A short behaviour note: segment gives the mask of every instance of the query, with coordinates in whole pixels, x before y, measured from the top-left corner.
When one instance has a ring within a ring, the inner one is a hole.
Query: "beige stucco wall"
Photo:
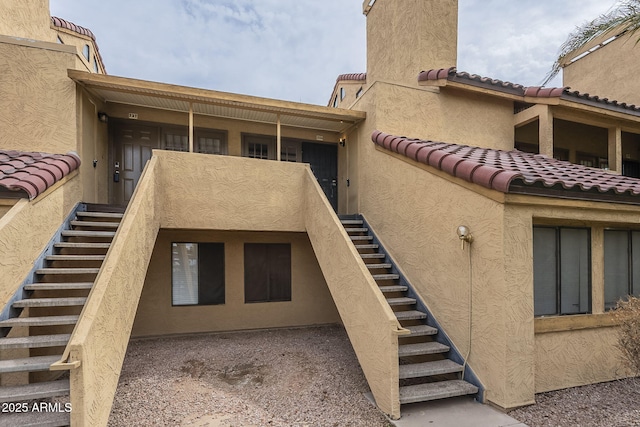
[[[308,170],[304,186],[306,191],[305,224],[316,255],[351,342],[371,389],[378,407],[393,418],[398,418],[400,414],[399,396],[398,341],[397,337],[401,327],[392,311],[340,222],[328,203],[311,172]]]
[[[521,255],[511,257],[512,263],[510,276],[513,282],[522,283],[521,288],[533,288],[532,262],[533,258],[532,229],[533,224],[588,227],[591,231],[591,249],[592,277],[591,286],[592,314],[575,316],[547,316],[535,319],[536,329],[542,329],[535,334],[535,393],[617,379],[628,375],[620,363],[620,354],[615,345],[617,338],[617,328],[613,326],[608,314],[604,314],[604,267],[603,230],[608,227],[619,228],[637,227],[640,220],[640,212],[636,207],[594,202],[569,202],[543,198],[513,196],[509,199],[518,203],[508,203],[504,222],[512,229],[512,250],[505,253]],[[528,298],[532,308],[532,293]],[[515,329],[512,336],[519,337]]]
[[[73,408],[71,415],[72,426],[101,426],[107,424],[111,406],[108,402],[112,402],[118,381],[147,268],[159,228],[157,188],[155,165],[158,159],[151,159],[136,190],[134,198],[129,206],[91,291],[89,297],[62,358],[62,363],[56,369],[71,369],[71,401]]]
[[[640,83],[633,77],[637,72],[637,59],[639,52],[637,42],[637,35],[628,35],[619,38],[563,68],[563,84],[581,92],[630,104],[640,105]]]
[[[0,146],[6,149],[17,149],[27,151],[41,151],[53,153],[66,153],[72,150],[77,150],[76,135],[76,84],[67,77],[67,69],[75,66],[75,48],[57,44],[41,42],[25,42],[8,38],[0,37],[0,85],[3,89],[3,95],[0,99],[0,130]]]
[[[390,134],[459,144],[507,150],[513,149],[514,138],[513,109],[512,101],[480,95],[466,93],[452,88],[412,87],[376,82],[353,107],[357,109],[367,111],[367,127],[372,130],[377,129]],[[360,134],[370,141],[370,135]]]
[[[83,201],[87,203],[108,203],[109,163],[108,125],[98,120],[98,112],[105,110],[102,102],[88,95],[86,91],[79,89],[77,95],[77,104],[79,108],[77,115],[78,130],[77,135],[78,153],[82,161],[80,168],[80,173],[82,180]],[[94,167],[94,160],[97,161]]]
[[[339,317],[307,237],[305,233],[278,233],[162,230],[158,236],[150,264],[132,332],[132,336],[141,336],[236,330],[313,325],[339,322]],[[204,306],[172,306],[171,275],[171,242],[220,242],[225,244],[225,304]],[[258,303],[244,304],[244,243],[291,243],[291,267],[292,299],[288,302]]]
[[[307,167],[301,164],[191,153],[180,153],[158,150],[154,150],[154,155],[161,159],[159,166],[158,185],[162,188],[161,227],[166,228],[265,231],[288,231],[301,232],[305,231],[302,213],[304,206],[304,191],[301,185]]]
[[[80,200],[79,195],[80,180],[75,172],[72,177],[66,179],[31,202],[25,199],[20,199],[5,215],[0,218],[0,246],[2,254],[0,258],[0,307],[4,307],[33,267],[34,263],[63,221],[70,213],[72,209]]]
[[[50,41],[54,41],[51,37],[49,7],[49,0],[26,0],[22,1],[8,0],[3,0],[0,4],[0,16],[2,16],[2,20],[0,20],[0,34],[29,39]]]
[[[472,310],[472,338],[469,364],[486,388],[485,398],[500,407],[507,408],[533,403],[534,386],[533,321],[533,296],[529,281],[513,280],[513,271],[524,267],[524,273],[531,270],[531,265],[511,264],[512,252],[522,254],[520,238],[512,242],[519,225],[505,222],[504,205],[494,199],[476,193],[463,186],[432,174],[417,166],[377,149],[371,144],[360,148],[365,152],[365,161],[377,167],[373,168],[361,167],[361,177],[367,186],[361,193],[361,209],[390,254],[398,261],[400,267],[463,356],[469,351],[469,317]],[[470,256],[468,247],[463,251],[455,231],[459,225],[469,226],[474,237]],[[472,309],[468,302],[472,291]]]
[[[417,76],[421,71],[436,68],[445,68],[456,66],[457,56],[457,38],[458,4],[457,0],[377,0],[367,15],[367,77],[370,84],[380,80],[412,85],[417,85]]]

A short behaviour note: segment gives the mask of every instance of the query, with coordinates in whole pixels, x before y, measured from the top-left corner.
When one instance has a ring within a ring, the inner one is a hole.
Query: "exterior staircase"
[[[400,335],[398,344],[400,389],[400,404],[406,404],[481,393],[480,383],[467,366],[466,370],[462,358],[439,327],[422,302],[386,252],[364,218],[359,215],[340,215],[341,222],[393,311],[402,326],[410,331],[410,335]]]
[[[49,371],[50,365],[59,360],[67,344],[123,215],[123,208],[100,205],[80,205],[73,216],[57,234],[36,264],[32,276],[21,287],[8,310],[8,319],[0,321],[0,353],[3,357],[0,361],[0,405],[10,412],[0,414],[0,426],[62,426],[70,424],[70,415],[65,405],[69,400],[70,386],[66,373]],[[34,405],[45,408],[41,412],[32,410]],[[8,357],[12,353],[20,355],[16,358]]]

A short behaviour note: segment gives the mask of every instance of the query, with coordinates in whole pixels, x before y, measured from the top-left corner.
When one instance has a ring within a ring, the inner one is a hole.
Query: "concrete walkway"
[[[390,422],[397,427],[527,427],[527,425],[488,405],[481,404],[468,397],[461,397],[437,401],[402,405],[402,419]]]

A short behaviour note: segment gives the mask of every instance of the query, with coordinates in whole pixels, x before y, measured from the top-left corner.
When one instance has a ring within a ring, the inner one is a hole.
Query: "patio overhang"
[[[106,103],[112,103],[150,108],[203,115],[284,126],[342,133],[367,117],[365,112],[348,110],[230,93],[106,75],[96,74],[74,70],[68,70],[69,77],[92,94]]]

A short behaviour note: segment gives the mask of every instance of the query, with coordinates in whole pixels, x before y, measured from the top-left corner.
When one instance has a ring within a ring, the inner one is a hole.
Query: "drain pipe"
[[[468,254],[468,281],[469,285],[468,296],[469,318],[468,325],[468,344],[467,353],[464,358],[463,369],[463,375],[462,380],[464,378],[468,359],[471,351],[472,337],[472,315],[473,309],[472,286],[472,255],[471,250],[473,239],[473,237],[468,226],[461,225],[457,229],[457,233],[458,237],[461,241],[463,251],[465,247],[465,243],[467,243],[469,247]]]

